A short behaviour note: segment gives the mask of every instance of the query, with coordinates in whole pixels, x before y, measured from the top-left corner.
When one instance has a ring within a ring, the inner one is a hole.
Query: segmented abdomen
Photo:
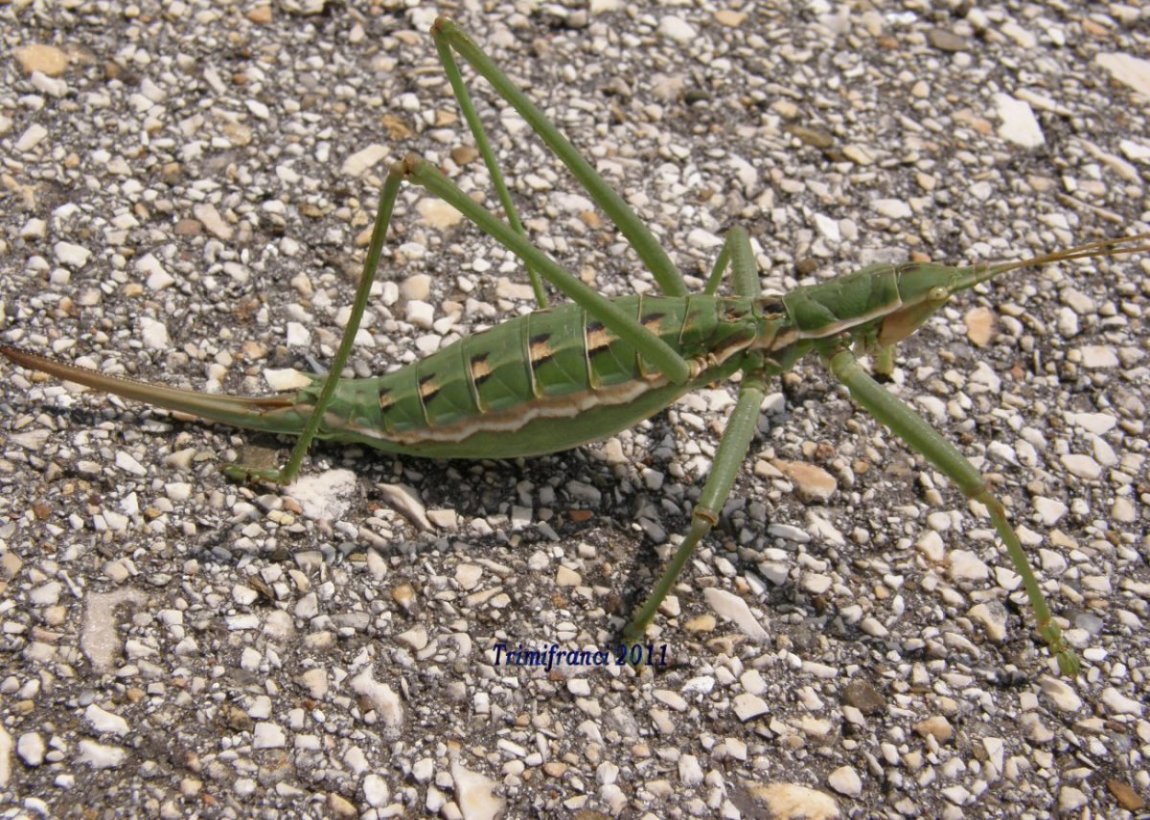
[[[479,436],[510,436],[527,443],[541,437],[539,428],[529,434],[525,428],[547,424],[556,451],[619,431],[656,411],[690,385],[673,386],[644,362],[634,346],[622,340],[575,304],[530,313],[463,339],[411,365],[380,378],[342,382],[320,433],[329,438],[340,438],[341,431],[394,442],[413,452],[433,443],[460,442]],[[725,360],[751,343],[755,331],[750,301],[698,296],[684,299],[634,296],[616,299],[618,305],[690,359],[721,349]],[[595,412],[632,404],[641,415]],[[663,404],[648,408],[653,398],[660,398]]]

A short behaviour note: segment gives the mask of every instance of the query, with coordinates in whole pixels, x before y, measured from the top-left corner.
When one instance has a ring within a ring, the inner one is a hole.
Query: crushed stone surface
[[[643,670],[619,662],[619,632],[688,524],[738,387],[716,384],[606,442],[532,460],[424,461],[317,443],[292,489],[229,482],[220,468],[234,461],[284,461],[291,442],[188,420],[0,364],[0,814],[157,817],[970,817],[1136,816],[1150,800],[1148,471],[1150,259],[1146,255],[1015,272],[954,300],[900,347],[890,388],[982,469],[1009,511],[1055,615],[1084,664],[1076,680],[1058,676],[1011,563],[982,509],[856,406],[817,361],[805,362],[771,389],[755,441],[714,534],[697,551],[639,648]],[[742,224],[752,236],[764,288],[778,294],[877,262],[971,263],[1015,258],[1150,229],[1150,10],[1131,4],[592,3],[459,5],[445,10],[520,84],[652,229],[694,289],[701,291],[728,228]],[[346,320],[383,180],[391,163],[417,151],[491,209],[499,206],[428,35],[437,8],[418,2],[16,2],[0,6],[0,340],[110,373],[195,389],[259,395],[327,366]],[[347,376],[383,373],[535,306],[522,264],[414,186],[404,190]],[[532,241],[606,296],[658,292],[655,280],[586,192],[482,81],[471,89]]]

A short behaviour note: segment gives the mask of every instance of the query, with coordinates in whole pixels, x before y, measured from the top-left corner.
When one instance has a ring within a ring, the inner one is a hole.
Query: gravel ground
[[[735,394],[718,384],[604,444],[523,462],[427,462],[332,446],[313,447],[302,486],[285,491],[228,483],[219,467],[238,458],[285,457],[288,442],[183,420],[5,367],[0,438],[0,810],[7,816],[567,816],[1133,816],[1150,794],[1147,715],[1150,485],[1146,470],[1148,257],[1019,272],[954,302],[902,346],[893,387],[986,472],[1011,511],[1053,606],[1085,663],[1077,680],[1060,679],[987,517],[850,402],[816,362],[801,367],[766,401],[759,434],[716,533],[697,553],[650,633],[657,663],[647,667],[511,666],[498,646],[610,651],[629,606],[648,588],[700,489]],[[730,224],[752,233],[766,286],[780,291],[875,261],[1008,259],[1149,228],[1150,11],[1105,4],[862,4],[634,5],[594,0],[589,10],[528,3],[442,6],[518,80],[646,219],[697,288]],[[255,394],[331,358],[347,310],[381,179],[390,161],[416,150],[493,202],[427,33],[435,7],[400,3],[23,2],[0,7],[0,337],[11,343],[150,381]],[[514,259],[417,190],[405,191],[353,370],[378,373],[533,306]],[[476,94],[535,241],[608,296],[654,289],[653,281],[562,168],[480,87]]]

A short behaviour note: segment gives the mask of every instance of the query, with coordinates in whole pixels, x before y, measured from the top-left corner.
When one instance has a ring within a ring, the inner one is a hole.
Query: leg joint
[[[718,515],[712,510],[706,507],[697,505],[692,511],[692,519],[701,521],[709,527],[715,527],[718,523]]]

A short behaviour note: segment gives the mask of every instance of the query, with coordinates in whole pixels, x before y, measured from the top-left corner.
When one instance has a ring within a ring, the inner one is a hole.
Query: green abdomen
[[[755,327],[750,301],[699,296],[676,298],[630,296],[617,299],[615,303],[673,346],[686,360],[721,351],[720,361],[689,384],[672,385],[645,362],[634,346],[624,342],[574,304],[536,311],[467,337],[415,363],[378,379],[342,381],[320,431],[322,438],[360,442],[385,450],[427,456],[491,458],[526,456],[559,451],[614,434],[657,412],[696,384],[721,378],[737,369],[741,352],[754,338]]]

